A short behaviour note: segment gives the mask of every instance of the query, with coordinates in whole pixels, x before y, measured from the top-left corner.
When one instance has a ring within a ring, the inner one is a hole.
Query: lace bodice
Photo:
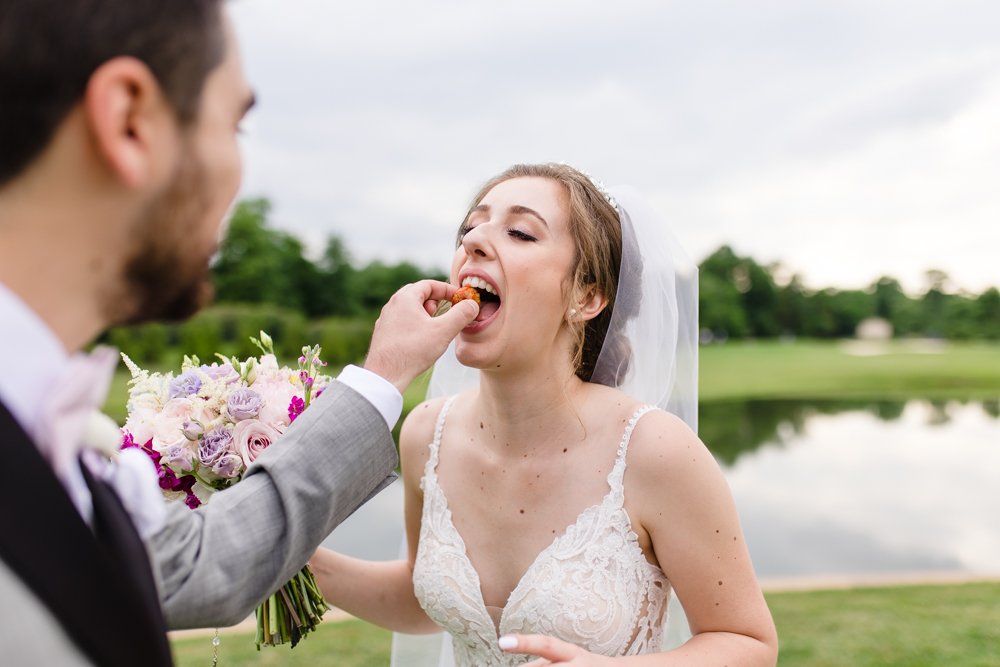
[[[609,656],[634,655],[659,651],[671,586],[662,571],[645,559],[624,507],[623,479],[629,438],[637,422],[652,407],[646,406],[634,413],[623,432],[614,466],[608,476],[609,491],[601,502],[583,510],[572,525],[537,556],[510,595],[500,617],[499,634],[536,633],[550,635],[578,645],[594,653]],[[504,667],[526,663],[530,658],[502,652],[497,645],[498,631],[483,601],[479,576],[468,557],[463,539],[454,526],[448,504],[436,476],[441,438],[453,397],[446,402],[439,415],[421,486],[424,494],[422,520],[413,576],[415,595],[430,618],[451,634],[456,666]]]

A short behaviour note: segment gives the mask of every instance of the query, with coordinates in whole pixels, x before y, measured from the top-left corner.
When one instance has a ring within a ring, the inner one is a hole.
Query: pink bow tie
[[[79,353],[71,357],[63,371],[47,395],[38,429],[38,446],[59,478],[66,479],[73,467],[82,447],[84,430],[91,413],[101,408],[107,396],[114,370],[119,358],[116,349],[101,346],[89,354]]]

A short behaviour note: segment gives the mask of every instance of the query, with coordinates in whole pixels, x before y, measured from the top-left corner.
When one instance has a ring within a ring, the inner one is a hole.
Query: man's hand
[[[425,280],[401,287],[383,308],[375,326],[364,367],[389,381],[402,393],[415,377],[429,368],[446,349],[449,343],[478,315],[479,307],[473,300],[463,300],[438,317],[432,317],[439,300],[450,298],[457,288],[446,283],[430,280]]]

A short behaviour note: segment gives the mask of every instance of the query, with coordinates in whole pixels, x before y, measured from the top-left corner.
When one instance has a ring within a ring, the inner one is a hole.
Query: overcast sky
[[[244,127],[246,171],[242,196],[267,196],[275,203],[273,222],[318,248],[330,233],[342,236],[357,261],[407,259],[423,267],[448,267],[455,228],[478,186],[512,162],[566,160],[610,184],[633,184],[646,194],[697,261],[725,242],[764,263],[779,261],[814,287],[860,287],[887,273],[919,292],[926,269],[945,269],[957,287],[977,291],[1000,282],[1000,8],[995,0],[810,2],[806,0],[665,2],[566,0],[332,2],[328,0],[241,0],[231,3],[247,71],[260,100]]]

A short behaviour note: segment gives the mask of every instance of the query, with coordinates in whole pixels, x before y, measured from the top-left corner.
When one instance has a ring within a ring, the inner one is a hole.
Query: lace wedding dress
[[[496,626],[482,598],[479,576],[468,558],[463,539],[454,526],[446,498],[437,481],[436,470],[439,459],[439,447],[452,397],[446,402],[439,415],[422,483],[424,500],[419,547],[416,556],[413,579],[416,597],[428,615],[451,635],[455,664],[459,666],[505,667],[530,661],[529,657],[503,653],[497,645],[498,635],[513,633],[538,633],[554,636],[605,656],[623,656],[660,651],[671,587],[662,571],[645,559],[624,507],[623,479],[630,436],[638,420],[653,407],[642,407],[631,417],[622,436],[614,465],[608,476],[609,493],[598,503],[583,510],[572,525],[537,556],[509,597]]]

